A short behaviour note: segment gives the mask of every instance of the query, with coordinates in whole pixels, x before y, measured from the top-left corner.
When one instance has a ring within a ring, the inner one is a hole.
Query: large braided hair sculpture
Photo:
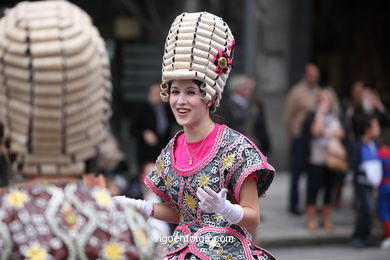
[[[235,41],[229,27],[221,18],[206,12],[200,12],[196,13],[183,13],[175,18],[166,40],[162,66],[161,98],[167,103],[169,95],[169,82],[176,79],[189,79],[201,81],[202,98],[214,101],[214,109],[219,106],[220,100],[229,74],[232,68],[233,56]]]
[[[10,152],[17,154],[14,170],[24,175],[25,181],[0,189],[0,259],[66,259],[70,260],[83,259],[158,259],[161,255],[152,239],[151,230],[144,217],[133,207],[121,205],[114,201],[108,191],[98,187],[88,188],[80,182],[80,177],[84,173],[86,160],[94,157],[98,146],[106,135],[106,124],[110,114],[110,78],[108,57],[102,40],[88,15],[78,7],[66,1],[43,1],[41,2],[22,2],[6,12],[5,16],[0,20],[0,123],[4,129],[4,139],[10,140]]]
[[[60,175],[79,174],[84,172],[85,160],[95,155],[97,146],[105,136],[105,126],[110,114],[109,104],[111,91],[108,59],[103,42],[87,14],[75,6],[65,1],[45,1],[43,2],[22,2],[8,12],[0,22],[0,123],[4,125],[6,138],[10,139],[10,151],[17,154],[18,171],[24,175]]]

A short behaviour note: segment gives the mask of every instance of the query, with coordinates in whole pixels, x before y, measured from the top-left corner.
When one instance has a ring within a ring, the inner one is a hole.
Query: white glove
[[[237,204],[233,204],[228,200],[226,198],[227,189],[223,189],[218,193],[217,193],[207,186],[203,189],[198,187],[197,194],[198,198],[200,201],[199,206],[201,210],[207,213],[215,213],[220,215],[227,220],[230,224],[235,224],[241,221],[243,217],[244,213],[243,208]]]
[[[147,218],[151,216],[153,209],[153,203],[149,201],[143,200],[138,199],[128,198],[124,196],[114,196],[113,199],[120,204],[124,206],[128,206],[130,205],[138,209],[141,213],[147,217]]]

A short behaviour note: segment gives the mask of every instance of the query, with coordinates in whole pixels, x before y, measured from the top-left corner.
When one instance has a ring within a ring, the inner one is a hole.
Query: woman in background
[[[308,162],[307,193],[307,207],[306,211],[307,219],[307,228],[312,231],[317,228],[317,221],[316,217],[317,207],[317,198],[318,194],[321,190],[324,192],[323,203],[321,207],[321,217],[324,228],[329,231],[334,229],[330,219],[331,207],[332,191],[335,178],[335,173],[327,165],[327,154],[329,146],[332,142],[336,142],[341,145],[341,140],[345,137],[345,132],[339,116],[337,105],[337,101],[334,94],[330,89],[321,89],[319,96],[317,106],[314,111],[310,113],[304,127],[309,133],[308,147],[309,153]],[[343,158],[345,165],[347,162],[347,158]]]

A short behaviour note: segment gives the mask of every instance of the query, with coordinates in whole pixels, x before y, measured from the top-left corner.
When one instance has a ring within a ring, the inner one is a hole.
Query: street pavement
[[[377,247],[373,247],[361,249],[355,249],[350,247],[346,245],[331,245],[329,246],[315,246],[287,248],[272,248],[271,253],[279,260],[368,260],[390,260],[390,250],[383,250]]]
[[[333,210],[331,216],[334,226],[334,230],[330,232],[325,231],[319,224],[319,229],[313,232],[308,231],[305,226],[305,215],[297,216],[290,214],[287,210],[287,206],[289,186],[289,174],[285,172],[278,172],[265,197],[260,199],[261,222],[254,238],[257,244],[265,248],[310,246],[329,245],[344,245],[349,246],[351,235],[353,231],[354,216],[353,207],[353,187],[351,177],[347,177],[346,182],[344,186],[341,204],[339,208]],[[303,174],[300,184],[301,208],[304,209],[306,180]],[[374,234],[379,241],[381,229],[379,223],[375,223]]]

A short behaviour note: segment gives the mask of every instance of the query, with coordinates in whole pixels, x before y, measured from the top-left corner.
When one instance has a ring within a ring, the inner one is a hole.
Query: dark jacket
[[[157,158],[161,151],[169,141],[172,133],[172,127],[174,123],[174,118],[172,113],[167,103],[161,103],[164,110],[167,124],[166,128],[163,132],[159,133],[157,127],[157,119],[158,115],[152,105],[146,102],[142,103],[134,104],[131,109],[132,113],[130,116],[130,132],[137,142],[137,154],[139,166],[144,163],[150,161],[154,162]],[[148,129],[154,132],[158,138],[158,142],[156,146],[151,146],[146,143],[143,137],[143,132]]]

